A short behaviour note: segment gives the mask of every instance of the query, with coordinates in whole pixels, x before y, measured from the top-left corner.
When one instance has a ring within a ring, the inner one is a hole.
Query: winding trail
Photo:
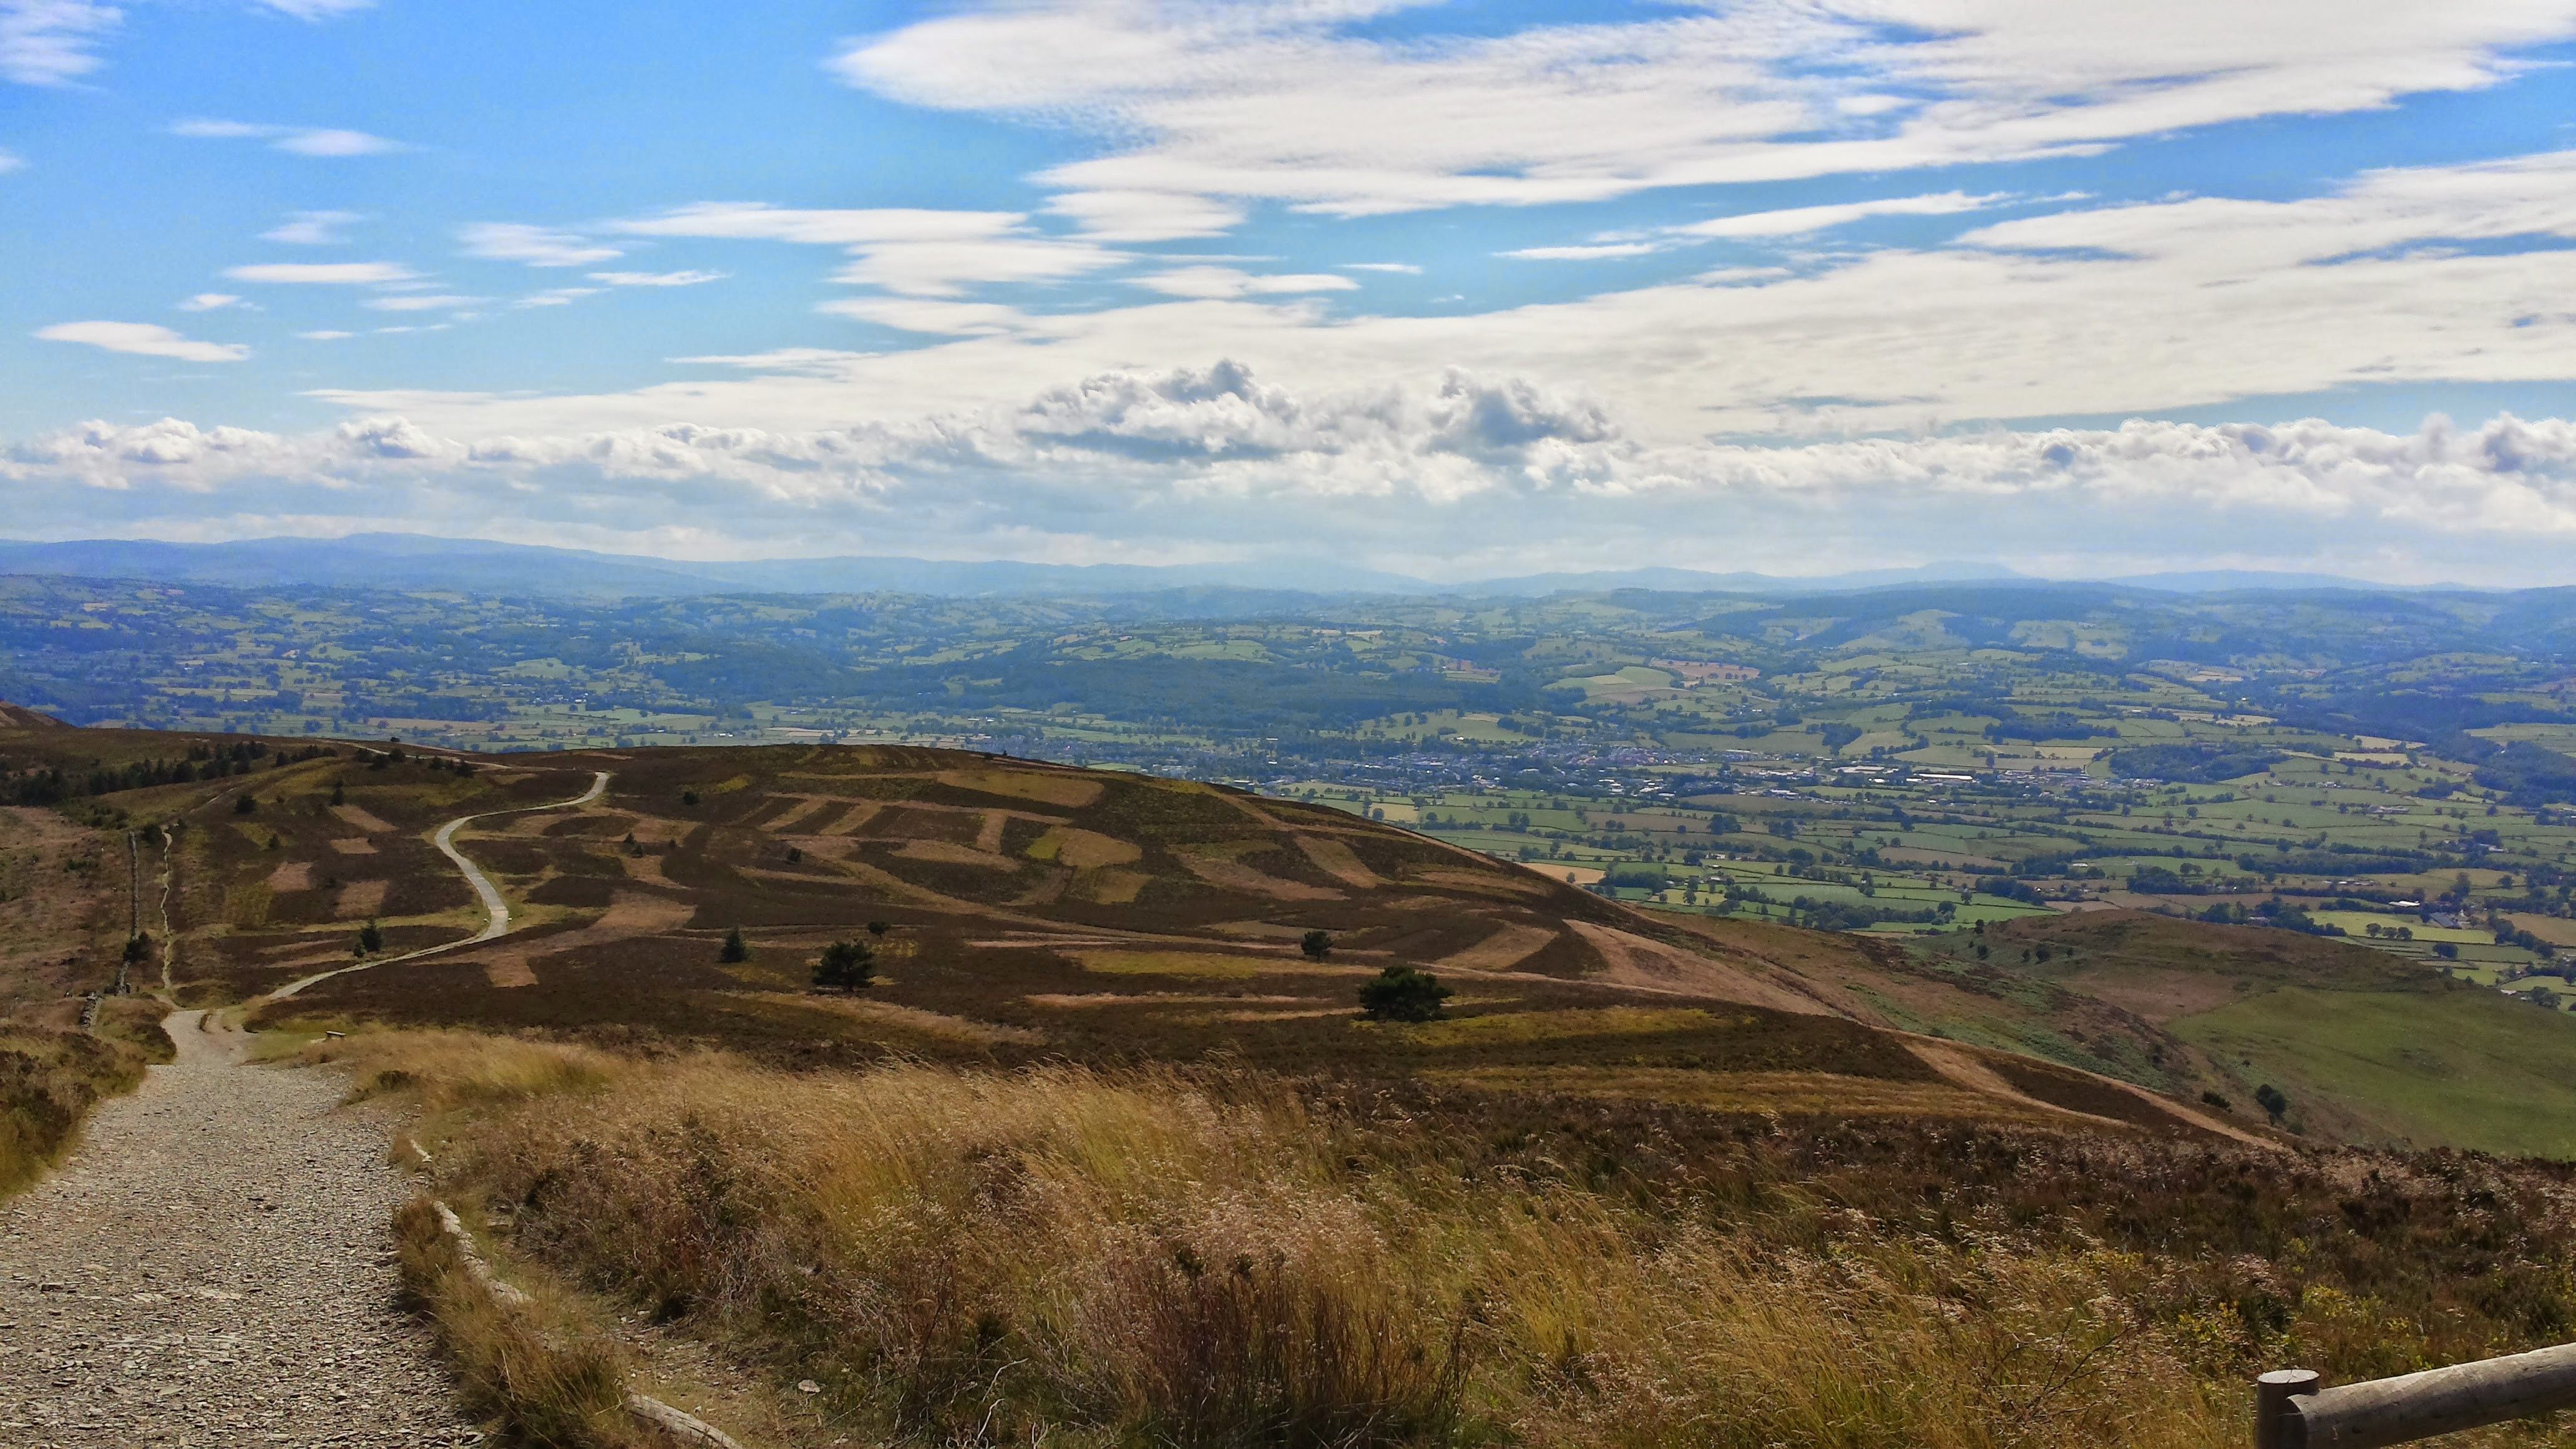
[[[456,846],[453,836],[463,826],[476,820],[505,815],[574,808],[591,803],[604,795],[612,772],[599,770],[585,793],[564,801],[470,814],[447,821],[434,835],[433,844],[458,868],[486,910],[488,920],[480,932],[470,937],[375,960],[360,962],[311,975],[287,984],[271,994],[271,999],[287,999],[318,982],[351,972],[409,961],[482,944],[509,933],[511,916],[504,896],[479,867]]]
[[[380,1126],[337,1107],[346,1083],[334,1072],[246,1066],[244,1038],[191,1010],[167,1018],[178,1060],[152,1068],[137,1093],[102,1103],[63,1167],[0,1208],[0,1443],[31,1449],[128,1449],[132,1446],[450,1446],[480,1439],[438,1367],[426,1327],[402,1310],[386,1221],[410,1188],[387,1160]]]

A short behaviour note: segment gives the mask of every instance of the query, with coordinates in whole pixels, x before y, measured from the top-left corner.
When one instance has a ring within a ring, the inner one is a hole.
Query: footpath
[[[97,1109],[72,1157],[53,1175],[0,1208],[0,1442],[21,1449],[126,1449],[130,1446],[449,1446],[480,1442],[435,1359],[426,1327],[400,1310],[388,1218],[410,1189],[387,1159],[383,1133],[335,1109],[345,1083],[326,1071],[255,1068],[243,1063],[245,1039],[186,1011],[168,1019],[178,1061],[153,1068],[140,1090]]]

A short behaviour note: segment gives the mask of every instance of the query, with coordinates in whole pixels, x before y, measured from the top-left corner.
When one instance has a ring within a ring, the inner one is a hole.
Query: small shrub
[[[728,931],[723,941],[719,955],[719,962],[727,964],[743,963],[749,959],[749,948],[739,926]]]
[[[1433,1020],[1441,1014],[1444,1001],[1455,993],[1431,974],[1406,964],[1386,967],[1379,976],[1361,985],[1358,996],[1363,1010],[1371,1019],[1416,1022]]]
[[[2277,1124],[2284,1118],[2289,1106],[2287,1097],[2281,1090],[2269,1083],[2259,1085],[2254,1094],[2256,1103],[2264,1109],[2272,1121]]]
[[[246,790],[236,798],[233,812],[238,815],[249,815],[257,810],[256,798]]]
[[[866,943],[853,940],[839,940],[826,945],[813,971],[813,983],[819,989],[856,991],[869,985],[874,981],[873,948]]]
[[[1320,929],[1314,929],[1306,932],[1301,939],[1301,949],[1306,958],[1321,961],[1329,956],[1334,943],[1330,933]]]
[[[356,953],[362,956],[376,954],[384,949],[384,937],[378,922],[371,919],[360,928],[356,940]]]

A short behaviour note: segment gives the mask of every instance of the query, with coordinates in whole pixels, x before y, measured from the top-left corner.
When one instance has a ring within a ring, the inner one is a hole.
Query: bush
[[[1359,987],[1359,1002],[1370,1019],[1416,1022],[1433,1020],[1441,1014],[1443,1003],[1454,993],[1431,974],[1406,964],[1384,968],[1380,975]]]
[[[2257,1087],[2254,1095],[2257,1104],[2263,1108],[2274,1123],[2279,1123],[2286,1114],[2289,1104],[2285,1094],[2275,1086],[2265,1083]]]
[[[813,984],[820,989],[854,991],[870,985],[874,979],[874,949],[865,942],[844,939],[826,945],[817,961],[813,974]]]
[[[246,790],[237,797],[233,810],[236,815],[247,815],[254,813],[257,808],[256,798]]]
[[[723,941],[719,955],[720,963],[730,964],[741,963],[749,959],[749,948],[739,926],[729,930]]]
[[[1307,958],[1320,961],[1329,957],[1333,944],[1333,938],[1329,932],[1319,929],[1306,931],[1300,942],[1301,950]]]

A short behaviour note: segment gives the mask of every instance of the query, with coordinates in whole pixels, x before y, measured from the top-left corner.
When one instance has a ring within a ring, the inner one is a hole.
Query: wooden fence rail
[[[2520,1354],[2331,1388],[2324,1387],[2320,1375],[2308,1369],[2267,1372],[2257,1379],[2256,1449],[2377,1449],[2576,1406],[2576,1343]]]

